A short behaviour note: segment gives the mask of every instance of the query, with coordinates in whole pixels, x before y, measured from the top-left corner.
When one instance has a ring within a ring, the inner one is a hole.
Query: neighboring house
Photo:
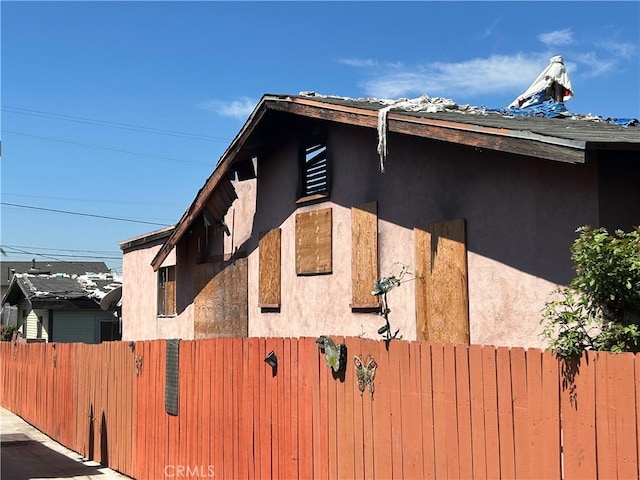
[[[121,336],[121,329],[118,304],[121,292],[121,280],[108,273],[90,274],[82,275],[15,273],[9,285],[7,292],[2,299],[3,320],[10,325],[16,326],[22,338],[28,341],[74,342],[95,343],[111,340],[119,340]]]
[[[391,327],[406,339],[531,347],[542,346],[540,319],[544,305],[573,275],[569,250],[579,226],[588,225],[627,230],[640,223],[640,129],[585,119],[520,117],[450,105],[444,109],[429,104],[415,111],[377,101],[305,94],[264,96],[176,226],[162,242],[140,243],[134,252],[123,248],[125,298],[137,298],[138,304],[124,317],[124,339],[148,338],[155,331],[158,337],[201,338],[215,336],[300,336],[341,335],[380,338],[381,317],[373,315],[379,300],[371,295],[375,279],[400,272],[398,263],[405,264],[418,277],[389,292]],[[176,304],[163,309],[171,318],[171,328],[160,327],[166,319],[158,315],[157,294],[169,280]],[[151,263],[127,271],[130,254]],[[155,290],[149,296],[150,270],[156,271]],[[162,276],[170,264],[172,272],[168,278]]]

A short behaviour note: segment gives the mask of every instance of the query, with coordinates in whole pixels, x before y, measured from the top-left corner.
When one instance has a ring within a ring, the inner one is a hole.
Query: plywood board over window
[[[295,224],[296,246],[296,273],[299,275],[306,275],[325,274],[332,273],[332,208],[323,209],[297,214]]]
[[[379,299],[371,294],[374,283],[378,278],[378,242],[377,219],[377,202],[370,202],[356,206],[351,209],[352,251],[351,257],[352,263],[352,299],[351,308],[375,308],[379,306]]]
[[[416,308],[417,336],[418,340],[453,343],[469,343],[468,288],[465,219],[456,219],[449,221],[434,223],[414,229],[416,273]]]
[[[279,308],[281,303],[281,229],[277,228],[265,232],[261,232],[259,243],[259,307],[264,308]]]
[[[196,339],[215,337],[246,337],[248,333],[248,263],[247,258],[238,258],[233,260],[202,264],[196,266],[195,283],[197,293],[194,302],[194,335]]]

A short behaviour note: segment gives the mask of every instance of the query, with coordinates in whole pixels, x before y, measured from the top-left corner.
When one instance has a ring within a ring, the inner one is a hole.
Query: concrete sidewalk
[[[1,480],[67,479],[120,480],[130,480],[130,477],[118,473],[92,461],[86,461],[77,453],[62,446],[41,432],[7,409],[0,407],[0,476]]]

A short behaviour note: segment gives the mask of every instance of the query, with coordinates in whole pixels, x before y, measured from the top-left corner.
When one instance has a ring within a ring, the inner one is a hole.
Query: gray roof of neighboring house
[[[2,300],[2,304],[7,303],[14,305],[22,298],[38,302],[82,299],[93,300],[96,304],[100,304],[100,300],[111,291],[121,287],[122,283],[120,279],[110,274],[101,273],[95,274],[75,275],[71,276],[63,274],[51,275],[16,274],[5,296]]]
[[[123,252],[161,240],[162,240],[170,236],[175,226],[169,226],[154,231],[145,233],[141,235],[131,238],[119,242],[119,247]]]
[[[4,261],[0,262],[1,267],[0,272],[0,276],[1,284],[3,288],[9,285],[12,277],[12,270],[16,273],[35,273],[39,272],[53,274],[82,275],[89,273],[109,273],[110,271],[105,262],[77,262],[55,261],[33,261]],[[33,271],[34,266],[37,272]]]

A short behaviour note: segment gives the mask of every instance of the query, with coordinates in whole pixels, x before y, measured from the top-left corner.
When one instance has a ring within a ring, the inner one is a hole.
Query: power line
[[[172,226],[169,224],[165,224],[153,222],[115,217],[92,214],[61,210],[39,207],[24,205],[10,203],[4,202],[0,202],[0,205],[36,210],[73,215],[104,219],[127,222],[153,225],[160,226]]]
[[[112,147],[101,145],[91,144],[62,139],[58,138],[33,134],[8,130],[3,130],[3,133],[18,135],[66,144],[85,147],[85,148],[98,149],[133,155],[134,155],[172,161],[188,164],[211,167],[212,165],[208,163],[197,162],[166,156],[129,150],[117,147]]]
[[[36,116],[53,119],[85,124],[99,126],[104,126],[113,128],[117,128],[154,134],[180,137],[213,142],[228,142],[231,140],[226,138],[161,129],[121,123],[63,114],[47,112],[16,107],[6,106],[0,107],[5,112]]]
[[[8,193],[2,190],[1,197],[11,197],[32,198],[50,200],[57,200],[79,202],[89,202],[109,204],[140,205],[178,206],[183,206],[183,202],[149,202],[121,200],[114,200],[79,198],[66,197],[46,196],[24,194]]]
[[[22,249],[49,250],[59,252],[69,252],[90,253],[111,255],[114,254],[119,254],[119,250],[118,252],[112,250],[108,251],[97,250],[75,249],[52,248],[50,247],[25,246],[11,245],[3,244],[1,248]]]
[[[49,259],[59,261],[60,257],[71,258],[83,258],[117,260],[122,260],[122,256],[115,257],[95,255],[80,255],[62,254],[58,254],[54,257],[49,254],[43,253],[32,252],[14,248],[6,246],[3,247],[11,250],[6,252],[8,254],[14,253],[27,255],[34,256],[38,256]]]

